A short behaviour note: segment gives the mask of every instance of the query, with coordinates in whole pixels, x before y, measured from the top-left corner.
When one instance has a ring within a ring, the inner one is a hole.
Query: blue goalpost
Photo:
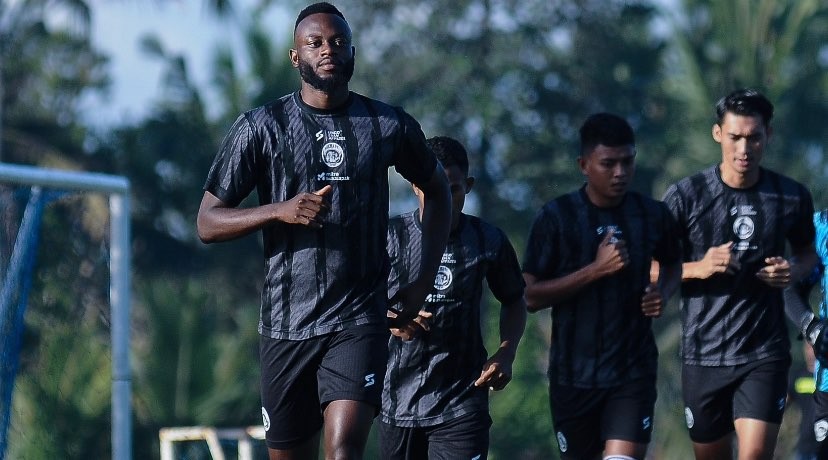
[[[17,235],[6,267],[0,267],[3,278],[0,294],[0,379],[0,460],[5,457],[11,414],[12,391],[17,370],[24,313],[35,259],[41,217],[45,205],[56,197],[67,192],[95,192],[107,194],[109,199],[111,249],[109,256],[112,353],[112,460],[130,460],[132,447],[131,430],[131,371],[129,357],[130,329],[130,223],[129,182],[125,177],[92,173],[72,172],[0,163],[0,183],[30,186],[30,192]]]

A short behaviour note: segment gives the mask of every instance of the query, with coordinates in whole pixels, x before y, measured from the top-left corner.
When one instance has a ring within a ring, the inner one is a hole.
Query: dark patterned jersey
[[[481,332],[481,298],[485,279],[494,297],[507,306],[523,297],[524,283],[514,249],[502,231],[476,217],[461,214],[459,226],[450,236],[435,279],[433,290],[428,296],[423,308],[433,314],[430,331],[407,342],[392,336],[389,342],[389,361],[384,386],[381,414],[383,422],[402,427],[432,426],[469,413],[488,410],[488,388],[472,385],[480,375],[487,358]],[[387,248],[392,261],[389,279],[389,297],[411,282],[419,269],[422,238],[418,210],[392,219],[389,228]]]
[[[634,192],[628,192],[620,205],[609,208],[600,208],[593,205],[582,188],[548,202],[537,214],[530,233],[523,270],[541,281],[564,277],[592,263],[600,244],[609,230],[625,241],[629,256],[628,266],[616,273],[602,278],[582,288],[568,299],[552,305],[552,344],[549,355],[549,378],[552,383],[583,388],[608,388],[644,378],[655,378],[657,367],[657,352],[650,319],[641,312],[641,300],[649,283],[650,264],[654,258],[664,265],[677,263],[680,255],[678,243],[674,236],[674,222],[664,204]]]
[[[303,339],[339,330],[353,325],[385,323],[388,259],[385,249],[388,215],[388,168],[393,165],[399,173],[413,183],[421,183],[431,178],[437,163],[417,122],[401,109],[352,93],[345,107],[331,112],[306,106],[297,92],[245,113],[238,118],[225,138],[211,168],[204,188],[230,206],[237,206],[255,187],[261,205],[289,200],[301,192],[312,192],[331,183],[330,211],[325,215],[320,229],[278,222],[263,228],[265,271],[259,330],[262,335],[283,339]]]
[[[683,249],[683,262],[701,261],[710,247],[733,242],[733,255],[741,265],[733,275],[717,274],[706,280],[684,280],[681,290],[681,320],[683,325],[681,356],[686,364],[709,366],[732,366],[770,357],[788,358],[790,347],[784,313],[782,291],[767,285],[756,277],[756,273],[765,266],[765,257],[786,256],[786,241],[797,248],[810,246],[814,237],[812,196],[801,184],[767,169],[761,169],[759,182],[748,189],[731,189],[721,179],[718,164],[684,179],[668,188],[664,200],[676,218]]]

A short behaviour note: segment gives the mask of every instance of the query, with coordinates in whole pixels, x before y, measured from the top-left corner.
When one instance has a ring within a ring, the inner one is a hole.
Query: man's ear
[[[584,156],[580,156],[577,158],[577,162],[582,174],[585,176],[587,175],[586,168],[586,159]]]
[[[468,194],[472,189],[475,183],[475,178],[472,176],[470,176],[466,178],[465,183],[465,193]]]
[[[712,127],[712,136],[717,143],[721,143],[722,139],[722,129],[720,125],[716,123]]]
[[[290,49],[289,52],[289,57],[291,64],[294,68],[298,68],[298,53],[296,49]]]

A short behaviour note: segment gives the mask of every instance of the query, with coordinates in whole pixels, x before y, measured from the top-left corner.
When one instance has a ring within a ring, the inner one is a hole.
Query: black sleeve
[[[259,148],[256,143],[253,124],[246,113],[238,117],[225,137],[211,167],[204,187],[205,191],[209,192],[230,206],[237,206],[254,189],[256,182],[257,160]]]
[[[427,182],[431,177],[437,166],[437,160],[431,149],[427,146],[425,136],[418,122],[411,116],[401,109],[396,109],[402,124],[401,142],[394,156],[394,165],[397,172],[401,174],[404,178],[415,185]]]

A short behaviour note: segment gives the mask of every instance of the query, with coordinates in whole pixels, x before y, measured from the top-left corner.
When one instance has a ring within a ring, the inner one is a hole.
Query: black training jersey
[[[328,184],[333,185],[329,212],[325,215],[321,229],[275,222],[263,228],[265,273],[259,330],[262,335],[281,339],[303,339],[339,330],[352,325],[385,323],[388,259],[385,249],[388,215],[388,168],[392,166],[410,182],[421,183],[431,178],[437,163],[417,122],[402,110],[352,92],[344,108],[331,111],[317,110],[303,103],[298,91],[243,114],[234,123],[214,161],[204,188],[230,206],[236,206],[256,187],[260,204],[283,202],[302,192],[316,191]]]
[[[664,204],[634,192],[628,192],[620,205],[612,208],[600,208],[593,205],[582,188],[550,201],[540,210],[532,226],[524,262],[524,271],[542,280],[559,278],[570,274],[594,262],[598,247],[607,231],[614,230],[614,235],[625,241],[629,255],[629,265],[613,275],[602,278],[583,288],[570,298],[552,306],[552,343],[549,356],[549,378],[552,383],[583,388],[608,388],[643,378],[654,378],[657,370],[657,352],[650,319],[641,312],[641,300],[649,283],[649,272],[652,258],[663,264],[678,263],[679,247],[674,235],[674,223]]]
[[[788,357],[790,348],[783,306],[782,291],[769,286],[757,278],[756,273],[765,265],[764,258],[786,255],[786,240],[794,247],[806,247],[814,241],[813,205],[810,193],[801,184],[767,169],[761,169],[759,182],[749,189],[733,189],[723,183],[718,164],[669,186],[664,199],[676,219],[683,248],[683,262],[700,261],[711,247],[733,242],[733,254],[741,265],[734,275],[718,274],[706,280],[686,280],[681,285],[681,317],[683,329],[681,353],[685,364],[709,366],[733,366],[769,357]]]
[[[524,283],[514,249],[502,231],[476,217],[462,214],[459,226],[450,236],[435,279],[434,288],[427,298],[423,308],[433,314],[430,331],[408,342],[392,336],[389,342],[389,363],[384,385],[381,414],[383,422],[402,427],[433,426],[469,413],[488,410],[488,389],[472,385],[480,375],[487,358],[480,327],[480,306],[484,278],[494,295],[502,304],[507,305],[522,298]],[[387,248],[392,261],[389,279],[389,298],[410,282],[419,270],[422,236],[418,210],[392,219],[389,228]]]

